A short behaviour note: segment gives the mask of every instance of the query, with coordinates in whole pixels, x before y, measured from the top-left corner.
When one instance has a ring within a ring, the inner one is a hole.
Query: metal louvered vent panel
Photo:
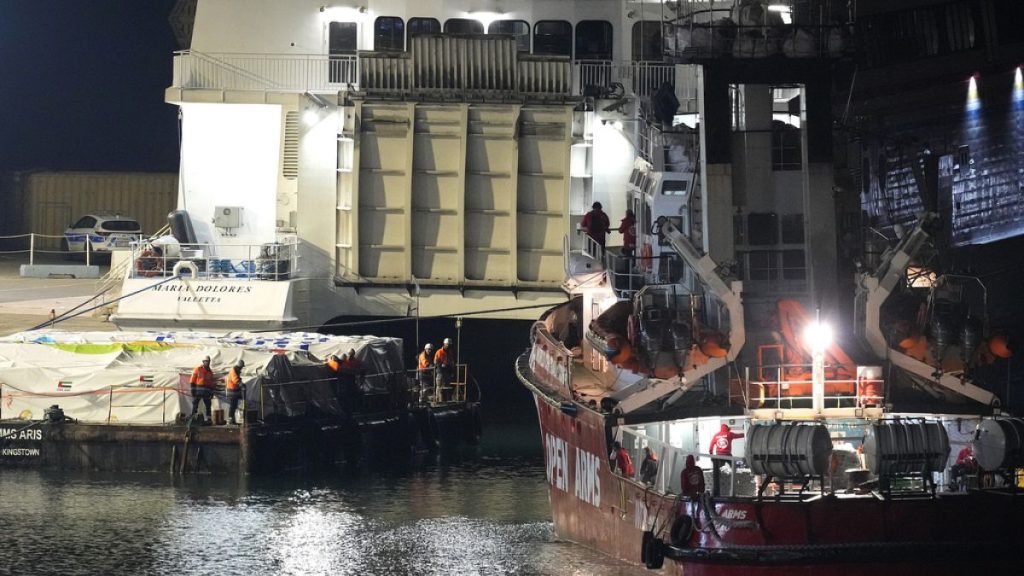
[[[295,111],[286,112],[285,121],[282,166],[282,176],[286,179],[293,180],[297,179],[298,174],[299,138],[299,113]]]
[[[528,94],[569,96],[571,92],[571,65],[567,58],[528,56],[519,56],[518,67],[518,88],[521,93]]]
[[[412,37],[411,50],[416,89],[423,91],[469,91],[479,93],[508,93],[515,90],[515,46],[513,38],[500,36],[468,35],[464,36],[434,35],[421,35]]]

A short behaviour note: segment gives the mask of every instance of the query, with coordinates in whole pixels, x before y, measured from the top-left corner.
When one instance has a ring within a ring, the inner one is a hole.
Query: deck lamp
[[[820,415],[824,408],[824,395],[825,391],[824,380],[824,367],[825,351],[832,342],[832,331],[830,326],[821,322],[819,309],[817,319],[806,327],[804,334],[805,344],[812,350],[812,407],[815,413]]]
[[[771,4],[766,8],[770,11],[779,13],[784,24],[792,24],[792,7],[784,4]]]

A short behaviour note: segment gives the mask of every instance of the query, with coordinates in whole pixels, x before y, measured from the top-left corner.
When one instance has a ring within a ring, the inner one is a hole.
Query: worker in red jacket
[[[580,228],[598,244],[603,252],[605,247],[607,234],[610,228],[610,222],[607,214],[603,212],[601,202],[594,202],[592,206],[592,210],[586,213],[581,221]]]
[[[736,433],[731,430],[727,424],[723,423],[720,428],[720,431],[713,436],[710,444],[709,451],[710,455],[732,456],[732,440],[745,437],[743,433]],[[719,480],[721,467],[727,463],[735,472],[731,459],[717,459],[713,458],[713,494],[717,496],[720,492]]]
[[[705,492],[704,470],[695,464],[695,459],[693,455],[688,455],[685,466],[680,475],[681,495],[689,499],[691,503],[690,515],[695,516],[698,498]]]
[[[612,445],[612,451],[609,457],[613,471],[628,478],[632,478],[634,474],[634,468],[628,451],[622,447],[619,441],[614,441]]]

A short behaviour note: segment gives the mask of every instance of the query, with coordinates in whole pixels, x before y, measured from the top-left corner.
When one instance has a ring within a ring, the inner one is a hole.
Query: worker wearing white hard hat
[[[433,344],[427,343],[418,357],[417,368],[417,378],[419,386],[419,403],[426,403],[429,399],[430,394],[433,390],[434,372],[435,366],[434,361]]]
[[[453,362],[451,356],[451,338],[445,338],[441,348],[436,351],[433,358],[436,373],[435,382],[435,397],[436,401],[441,402],[446,401],[452,378]]]

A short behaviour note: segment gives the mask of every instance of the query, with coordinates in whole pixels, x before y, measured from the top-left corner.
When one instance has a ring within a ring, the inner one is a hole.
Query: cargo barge
[[[0,380],[0,466],[64,470],[154,472],[178,474],[255,474],[407,465],[430,451],[478,441],[482,430],[477,403],[466,399],[464,365],[442,398],[430,397],[421,401],[415,382],[401,367],[401,340],[391,338],[326,336],[319,334],[233,334],[226,338],[200,333],[70,333],[39,331],[2,338],[0,352],[6,365]],[[222,390],[215,391],[212,414],[191,415],[190,362],[211,355],[214,374],[223,374],[243,358],[241,401],[236,415],[225,414],[228,403]],[[353,350],[362,368],[350,374],[331,374],[320,358]]]

